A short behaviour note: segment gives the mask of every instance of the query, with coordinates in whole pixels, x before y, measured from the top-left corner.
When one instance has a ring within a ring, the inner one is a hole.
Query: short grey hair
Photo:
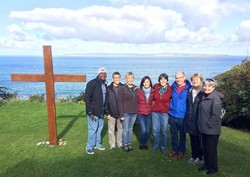
[[[133,76],[131,77],[135,78],[135,76],[133,72],[127,72],[125,78],[128,76]]]
[[[212,86],[214,88],[216,88],[218,84],[217,83],[214,79],[210,78],[208,78],[203,81],[203,85],[208,84]]]

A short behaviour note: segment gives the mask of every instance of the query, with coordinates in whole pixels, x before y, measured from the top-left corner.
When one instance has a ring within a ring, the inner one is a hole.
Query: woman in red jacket
[[[154,100],[152,110],[152,119],[153,131],[154,145],[151,152],[156,152],[160,147],[161,153],[166,153],[167,137],[167,133],[169,114],[168,116],[170,101],[172,92],[172,88],[171,87],[168,83],[168,75],[164,73],[163,73],[159,75],[158,81],[159,83],[154,85],[153,88],[155,90],[153,100]]]
[[[140,142],[139,149],[148,149],[148,145],[149,133],[151,123],[152,115],[151,117],[152,108],[152,104],[154,91],[152,88],[152,84],[151,80],[149,76],[144,76],[141,81],[140,86],[140,87],[138,90],[138,111],[137,118],[139,122],[140,128]]]

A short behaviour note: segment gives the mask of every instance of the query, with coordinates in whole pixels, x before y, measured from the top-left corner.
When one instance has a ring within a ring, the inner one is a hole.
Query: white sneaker
[[[94,154],[93,150],[91,149],[86,149],[86,152],[89,154]]]
[[[94,149],[97,149],[102,151],[105,150],[105,147],[104,147],[101,145],[97,147],[95,145]]]
[[[113,146],[110,146],[110,150],[114,150],[115,149],[115,145],[111,145]]]
[[[123,148],[123,144],[119,144],[118,146],[119,148]]]
[[[203,164],[203,160],[201,160],[198,158],[196,158],[193,162],[194,165]]]
[[[194,158],[190,158],[188,161],[188,163],[193,164],[195,159]]]

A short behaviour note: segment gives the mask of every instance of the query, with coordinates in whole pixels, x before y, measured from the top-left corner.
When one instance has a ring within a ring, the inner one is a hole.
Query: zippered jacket
[[[207,134],[210,135],[219,135],[221,132],[221,117],[222,100],[224,97],[224,95],[223,94],[219,92],[214,90],[214,91],[207,96],[206,98],[204,94],[203,94],[201,102],[199,105],[198,122],[198,127],[201,133]]]
[[[202,91],[199,92],[196,96],[193,103],[193,94],[192,96],[193,86],[189,91],[187,97],[189,106],[188,110],[187,115],[184,120],[184,131],[189,134],[198,136],[199,135],[198,122],[197,124],[198,118],[198,108],[200,101],[201,103],[202,95]]]
[[[174,117],[177,118],[181,118],[181,119],[185,118],[188,110],[188,106],[187,97],[188,92],[191,87],[190,81],[186,80],[186,86],[178,95],[177,86],[176,80],[172,85],[172,99],[170,105],[170,109],[169,114]]]
[[[161,87],[159,83],[158,83],[153,86],[154,91],[153,102],[152,112],[167,113],[169,112],[170,98],[171,100],[172,89],[169,84],[167,84],[167,88],[166,92],[163,93],[163,95],[160,95],[160,89]]]
[[[146,98],[144,91],[140,88],[138,90],[138,112],[136,113],[144,115],[148,115],[152,113],[152,103],[154,94],[154,90],[155,89],[151,88],[149,98],[147,101]]]
[[[129,88],[126,84],[122,86],[121,87],[118,92],[118,103],[119,115],[120,117],[124,117],[124,113],[135,113],[135,115],[138,111],[137,98],[137,93],[138,87],[134,85],[133,86],[132,88]]]
[[[113,82],[108,86],[107,91],[107,95],[106,114],[111,116],[112,117],[116,118],[120,117],[119,113],[118,104],[118,96],[117,96],[115,91],[113,87]],[[119,90],[123,84],[120,83],[118,87],[118,92]]]
[[[100,117],[104,116],[105,112],[105,108],[106,100],[107,100],[105,97],[105,103],[103,103],[102,85],[102,83],[104,82],[97,77],[96,78],[88,82],[86,87],[85,94],[84,98],[86,106],[86,114],[95,116]],[[105,85],[107,88],[106,84]]]

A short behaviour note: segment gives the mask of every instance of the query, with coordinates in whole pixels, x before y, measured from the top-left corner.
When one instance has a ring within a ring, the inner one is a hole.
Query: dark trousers
[[[186,133],[184,131],[184,119],[180,118],[176,118],[170,115],[169,116],[169,122],[170,126],[171,140],[172,151],[185,153],[186,151]]]
[[[218,170],[218,164],[217,153],[217,149],[219,137],[219,135],[211,135],[203,134],[202,132],[202,147],[204,158],[204,165],[205,169],[206,169],[211,172],[217,172]]]
[[[195,158],[193,159],[200,158],[198,159],[202,160],[202,153],[203,155],[202,151],[200,137],[197,135],[195,135],[189,134],[190,138],[190,142],[192,154],[192,158]]]

